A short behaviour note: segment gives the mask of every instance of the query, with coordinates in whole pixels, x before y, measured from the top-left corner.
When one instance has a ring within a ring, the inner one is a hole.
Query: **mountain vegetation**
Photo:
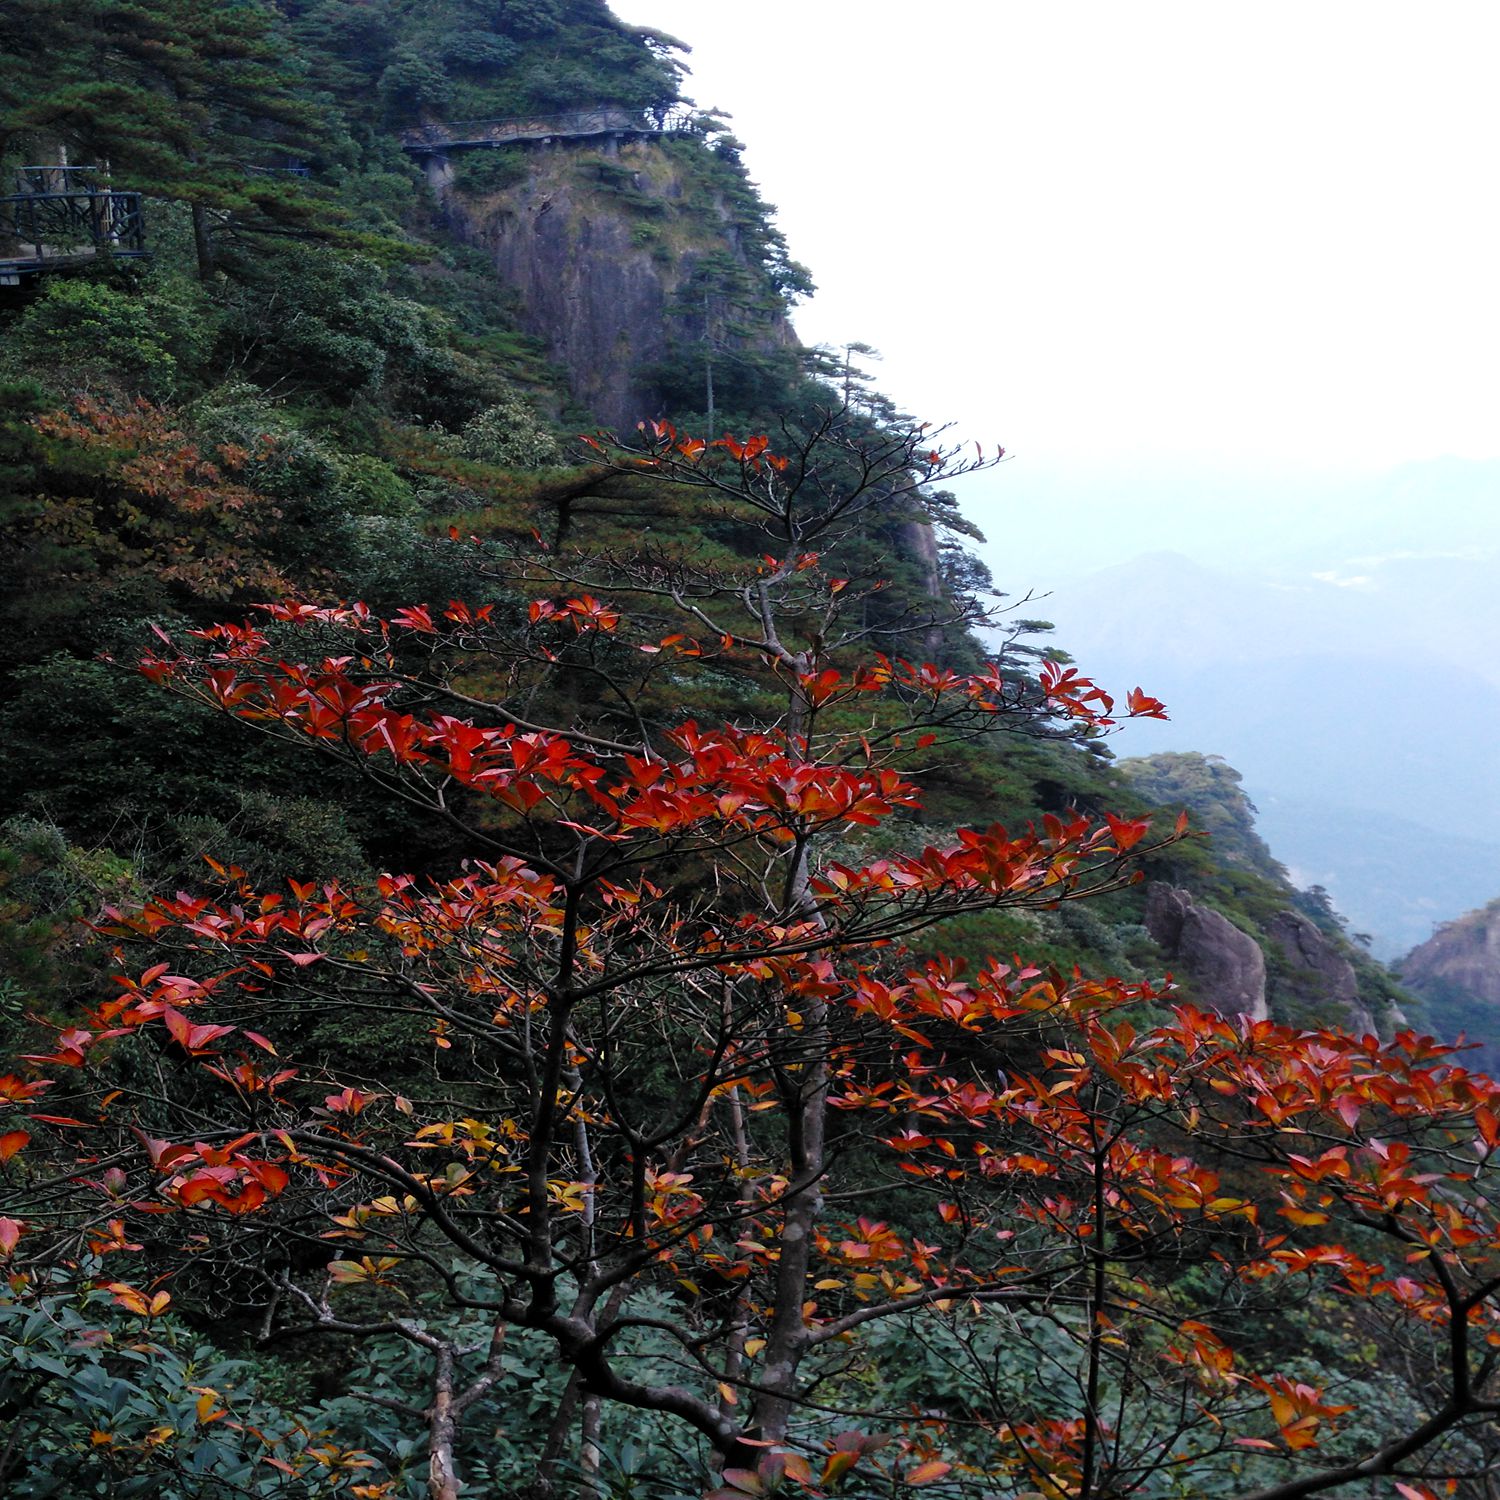
[[[1498,1456],[1497,1086],[1422,1032],[1420,1005],[1347,935],[1324,892],[1295,890],[1260,838],[1234,770],[1202,754],[1113,760],[1109,731],[1165,712],[1149,691],[1101,688],[996,591],[949,485],[1000,458],[900,414],[843,351],[802,349],[790,319],[809,289],[723,120],[686,102],[679,42],[617,21],[600,0],[84,0],[74,7],[19,0],[0,15],[0,168],[82,166],[144,196],[151,256],[35,255],[0,291],[0,1260],[0,1490],[21,1497],[713,1496],[1119,1497],[1487,1494]]]

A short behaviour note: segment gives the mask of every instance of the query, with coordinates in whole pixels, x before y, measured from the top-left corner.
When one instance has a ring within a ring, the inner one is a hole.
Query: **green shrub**
[[[385,461],[372,455],[337,453],[333,460],[337,473],[337,485],[341,501],[347,510],[358,516],[408,520],[419,514],[421,509],[411,485]]]
[[[557,443],[541,422],[533,408],[518,392],[509,392],[502,400],[481,412],[465,425],[459,436],[460,453],[471,460],[511,469],[534,469],[557,463],[559,459]]]
[[[380,77],[379,90],[388,108],[402,113],[443,106],[451,95],[451,83],[443,67],[412,48],[401,48]]]
[[[5,363],[12,369],[39,373],[59,392],[84,387],[122,388],[158,401],[179,395],[206,362],[215,341],[216,320],[206,299],[192,282],[173,280],[139,290],[106,281],[60,278],[50,281],[41,297],[19,318],[6,342]]]
[[[524,152],[516,149],[493,149],[468,152],[455,165],[455,185],[463,193],[480,196],[504,191],[525,181],[530,174]]]
[[[232,1500],[313,1495],[351,1500],[361,1479],[379,1478],[374,1460],[330,1442],[324,1412],[285,1410],[245,1390],[252,1369],[191,1335],[170,1313],[145,1318],[120,1305],[106,1290],[60,1292],[41,1284],[0,1302],[0,1489],[14,1500],[68,1500],[81,1496],[151,1497],[155,1500]],[[91,1270],[103,1281],[127,1271],[94,1257]]]

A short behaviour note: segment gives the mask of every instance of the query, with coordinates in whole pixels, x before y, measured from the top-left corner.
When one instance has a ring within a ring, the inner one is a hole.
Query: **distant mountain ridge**
[[[1139,684],[1168,703],[1171,722],[1127,725],[1115,747],[1125,755],[1194,749],[1222,755],[1242,772],[1272,850],[1302,878],[1326,886],[1357,929],[1371,933],[1377,950],[1390,956],[1425,940],[1434,924],[1483,904],[1500,886],[1500,784],[1494,747],[1500,743],[1500,664],[1491,647],[1500,632],[1500,506],[1476,503],[1476,495],[1500,492],[1500,465],[1443,460],[1397,471],[1373,493],[1369,525],[1332,542],[1291,550],[1275,567],[1216,568],[1175,553],[1153,553],[1060,587],[1037,608],[1058,626],[1058,639],[1097,679],[1123,687]],[[1474,526],[1461,532],[1453,518],[1472,514]],[[1445,491],[1435,477],[1456,477]]]

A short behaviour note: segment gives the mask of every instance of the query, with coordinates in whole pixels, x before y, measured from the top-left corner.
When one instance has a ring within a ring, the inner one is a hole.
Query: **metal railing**
[[[85,169],[49,168],[25,169],[25,173],[42,170],[48,175],[41,182],[69,184],[60,190],[26,191],[0,198],[0,265],[10,270],[45,270],[49,263],[99,255],[136,258],[146,254],[141,194],[71,186],[85,179],[71,175]]]
[[[305,163],[298,161],[291,161],[280,165],[245,165],[242,170],[249,176],[290,177],[300,179],[311,179],[312,169]]]

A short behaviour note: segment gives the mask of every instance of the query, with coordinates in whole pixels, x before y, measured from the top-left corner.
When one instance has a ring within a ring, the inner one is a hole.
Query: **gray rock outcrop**
[[[693,321],[676,294],[706,256],[727,254],[749,267],[738,229],[723,204],[683,220],[676,212],[687,191],[679,168],[653,144],[621,146],[618,165],[632,170],[635,201],[659,209],[664,230],[655,236],[632,209],[587,180],[587,167],[598,151],[560,147],[528,153],[526,180],[501,192],[475,199],[455,190],[451,174],[429,175],[451,233],[490,256],[498,281],[515,296],[521,326],[544,341],[550,357],[567,372],[575,397],[602,425],[627,434],[638,420],[660,416],[661,399],[649,372]],[[769,315],[756,340],[765,350],[796,347],[796,335],[784,316]]]
[[[1443,925],[1430,937],[1397,963],[1403,981],[1422,992],[1444,987],[1464,994],[1485,1005],[1500,1007],[1500,901]]]
[[[1244,1014],[1258,1021],[1268,1017],[1265,958],[1259,944],[1217,911],[1197,905],[1185,890],[1156,881],[1147,888],[1145,924],[1152,938],[1162,947],[1169,959],[1181,965],[1192,999],[1225,1015]]]
[[[1480,1044],[1456,1059],[1463,1067],[1481,1070],[1500,1079],[1500,901],[1494,901],[1438,928],[1431,937],[1395,963],[1400,980],[1425,1001],[1430,1027],[1443,1039],[1453,1041],[1461,1035],[1471,1044]]]
[[[1360,997],[1357,976],[1351,963],[1309,918],[1293,910],[1284,910],[1274,915],[1266,929],[1267,935],[1278,945],[1291,971],[1292,981],[1307,1000],[1329,1011],[1328,1019],[1333,1025],[1346,1026],[1358,1036],[1375,1032],[1374,1020]]]

